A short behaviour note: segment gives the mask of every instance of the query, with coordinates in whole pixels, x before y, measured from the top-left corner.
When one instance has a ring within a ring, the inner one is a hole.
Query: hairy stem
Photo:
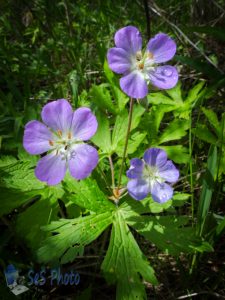
[[[128,126],[126,136],[124,148],[122,160],[119,176],[118,185],[118,189],[120,189],[122,175],[124,167],[125,160],[126,156],[128,143],[129,135],[131,127],[132,116],[133,108],[133,98],[131,98],[130,101],[129,115],[128,122]]]

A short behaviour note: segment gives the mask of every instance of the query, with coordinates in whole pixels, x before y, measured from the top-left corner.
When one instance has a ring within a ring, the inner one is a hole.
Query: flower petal
[[[146,163],[147,164],[151,166],[157,166],[157,168],[159,168],[165,164],[167,160],[167,155],[165,151],[161,149],[157,148],[149,148],[149,149],[145,151],[144,156],[144,160]]]
[[[54,130],[59,130],[63,132],[61,133],[66,133],[69,131],[71,124],[73,113],[72,108],[68,101],[64,99],[58,99],[60,100],[53,101],[45,105],[42,110],[41,116],[44,123]]]
[[[153,85],[161,89],[168,89],[172,88],[177,84],[178,78],[178,73],[176,68],[172,66],[166,65],[165,66],[161,66],[156,68],[155,71],[152,71],[148,74],[151,82]]]
[[[171,59],[172,59],[175,54],[176,50],[176,44],[168,35],[163,33],[158,33],[160,34],[155,35],[155,37],[149,40],[151,41],[148,42],[147,49],[148,51],[153,54],[153,58],[155,63],[160,63],[168,61]]]
[[[130,196],[136,200],[141,200],[147,197],[147,196],[150,191],[149,185],[147,181],[143,179],[133,179],[129,181],[127,185],[128,192],[130,195]]]
[[[38,121],[34,120],[26,124],[24,134],[23,141],[23,145],[26,151],[31,154],[41,154],[51,149],[52,148],[50,144],[50,143],[53,139],[53,135],[45,125]]]
[[[148,93],[148,89],[146,81],[145,81],[143,76],[140,72],[136,71],[134,71],[124,76],[120,79],[120,86],[121,88],[129,97],[141,99],[145,97]]]
[[[129,26],[122,28],[116,32],[114,39],[116,47],[121,48],[130,53],[135,54],[136,54],[136,52],[141,50],[142,46],[142,38],[140,33],[136,27],[132,26]]]
[[[59,183],[63,180],[64,177],[66,172],[66,160],[61,158],[63,157],[59,155],[58,155],[54,152],[43,157],[39,160],[37,166],[35,170],[35,174],[37,178],[41,181],[47,182],[48,185],[55,185]]]
[[[144,163],[141,159],[135,158],[133,159],[131,159],[130,163],[131,165],[129,169],[126,173],[127,177],[132,179],[136,178],[140,178],[142,175],[144,167]]]
[[[74,146],[71,152],[71,157],[69,161],[69,169],[72,176],[78,180],[83,179],[90,175],[90,174],[96,166],[98,162],[98,154],[97,150],[93,147],[89,145],[85,144],[79,144]]]
[[[131,62],[129,54],[124,49],[120,48],[112,48],[108,50],[107,57],[108,63],[111,70],[119,74],[122,74],[130,70],[131,64]]]
[[[162,183],[154,182],[153,186],[151,188],[151,193],[153,200],[159,203],[164,203],[168,201],[168,200],[172,198],[173,194],[173,188],[169,185],[165,183]]]
[[[160,177],[161,177],[166,181],[171,183],[175,183],[178,180],[179,176],[179,171],[175,166],[172,161],[167,161],[164,165],[159,167],[158,169],[158,173]]]
[[[73,133],[74,138],[79,140],[83,140],[84,141],[90,139],[95,133],[97,129],[98,125],[96,118],[89,108],[83,107],[78,109],[74,112],[72,122],[71,129]]]

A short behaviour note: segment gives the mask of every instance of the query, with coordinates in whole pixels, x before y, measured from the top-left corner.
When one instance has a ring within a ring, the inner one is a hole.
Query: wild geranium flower
[[[137,158],[131,159],[131,166],[127,173],[127,177],[131,179],[128,183],[127,188],[129,193],[131,197],[137,200],[141,200],[148,196],[150,193],[154,201],[161,203],[165,202],[172,198],[173,194],[173,188],[165,182],[174,183],[178,180],[179,176],[179,172],[171,160],[167,160],[167,155],[165,151],[157,148],[151,148],[146,150],[144,154],[143,160]]]
[[[73,112],[72,108],[68,101],[64,99],[60,99],[44,105],[41,115],[44,124],[35,120],[29,122],[25,127],[23,142],[24,147],[28,153],[35,155],[36,154],[42,154],[48,151],[48,154],[42,157],[38,162],[35,172],[36,177],[40,180],[47,182],[48,185],[55,185],[62,181],[68,168],[72,176],[78,180],[83,179],[89,175],[96,166],[98,162],[98,151],[93,147],[84,143],[94,135],[97,129],[98,124],[96,119],[89,108],[84,107],[80,108]]]
[[[172,59],[176,51],[176,44],[169,36],[163,33],[158,34],[148,42],[145,52],[142,52],[142,38],[140,33],[136,27],[128,26],[117,31],[114,38],[116,47],[109,49],[107,56],[109,67],[115,72],[119,74],[123,74],[123,76],[120,80],[120,87],[127,95],[133,98],[144,98],[148,92],[148,85],[149,83],[161,89],[169,89],[175,86],[178,80],[178,74],[176,68],[170,65],[156,66],[160,63],[164,63]]]

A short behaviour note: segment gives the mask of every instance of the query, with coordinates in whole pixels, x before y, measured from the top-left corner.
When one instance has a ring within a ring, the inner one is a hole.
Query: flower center
[[[149,182],[149,185],[152,186],[152,184],[156,181],[160,183],[163,183],[165,180],[161,177],[159,176],[158,172],[158,168],[155,166],[150,166],[146,164],[145,165],[143,172],[143,179],[144,179]]]
[[[77,144],[79,144],[83,142],[78,140],[74,139],[71,132],[65,133],[64,133],[60,130],[56,130],[58,131],[54,132],[54,138],[53,140],[49,140],[49,144],[52,146],[52,150],[55,151],[55,155],[60,155],[63,161],[64,160],[68,160],[75,157],[76,153],[73,146]]]
[[[146,51],[144,55],[143,56],[141,51],[138,51],[136,54],[135,59],[135,63],[138,70],[144,72],[144,73],[149,71],[154,68],[154,56],[152,52]]]

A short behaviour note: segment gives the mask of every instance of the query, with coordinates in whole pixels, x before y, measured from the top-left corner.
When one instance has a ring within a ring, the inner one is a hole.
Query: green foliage
[[[207,216],[209,212],[210,205],[214,188],[214,182],[217,170],[217,150],[216,146],[211,145],[208,156],[207,166],[206,173],[204,176],[202,188],[199,205],[198,208],[198,212],[197,216],[198,218],[197,229],[197,233],[201,236],[202,236]]]
[[[150,266],[146,259],[143,255],[123,217],[122,211],[118,211],[114,216],[113,226],[111,236],[109,247],[102,265],[102,269],[109,283],[117,283],[117,299],[147,299],[146,296],[143,284],[142,285],[140,276],[145,280],[153,284],[157,284],[157,280],[154,274],[154,270]]]

